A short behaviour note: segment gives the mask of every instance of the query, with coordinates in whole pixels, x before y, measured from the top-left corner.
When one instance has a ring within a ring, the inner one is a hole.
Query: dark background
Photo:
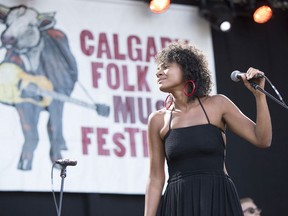
[[[246,19],[236,19],[231,30],[228,34],[220,32],[213,31],[213,44],[214,48],[217,79],[217,88],[218,92],[226,95],[248,116],[255,121],[255,103],[254,98],[250,92],[244,88],[241,82],[235,83],[230,80],[230,75],[233,70],[245,71],[251,66],[262,70],[278,90],[286,103],[288,100],[287,86],[288,76],[288,15],[287,11],[277,10],[274,15],[273,19],[264,25],[260,25]],[[286,125],[288,118],[288,110],[284,108],[271,99],[267,98],[271,114],[273,129],[273,139],[271,147],[267,149],[259,149],[228,132],[227,163],[228,171],[236,186],[240,197],[252,197],[259,207],[263,209],[262,216],[282,216],[287,215],[288,207],[288,147],[287,143],[288,135],[288,130]],[[265,89],[274,96],[276,95],[267,82]]]
[[[245,71],[251,66],[262,70],[279,91],[285,101],[288,101],[287,85],[288,79],[288,11],[278,9],[274,14],[273,19],[267,23],[262,25],[254,23],[250,20],[245,18],[236,18],[230,32],[226,33],[212,30],[218,93],[224,94],[230,98],[246,115],[255,121],[255,104],[254,97],[242,84],[231,81],[230,76],[231,72],[235,70]],[[272,146],[267,149],[258,149],[227,131],[228,142],[227,146],[227,169],[237,188],[240,197],[252,197],[259,207],[263,209],[262,216],[282,216],[287,215],[288,209],[288,146],[287,142],[288,132],[286,125],[288,118],[288,111],[274,101],[268,98],[273,127],[273,137]],[[144,211],[144,195],[97,194],[83,193],[64,193],[62,211],[62,216],[142,216]],[[51,216],[56,214],[52,193],[36,192],[0,192],[0,216]],[[275,96],[274,92],[267,82],[265,90]]]

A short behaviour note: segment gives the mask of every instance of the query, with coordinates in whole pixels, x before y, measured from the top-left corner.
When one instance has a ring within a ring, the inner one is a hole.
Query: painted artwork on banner
[[[31,1],[25,5],[6,0],[0,6],[0,29],[1,39],[0,62],[0,129],[1,156],[4,162],[0,164],[0,190],[50,191],[50,169],[56,169],[54,173],[59,173],[61,166],[52,166],[57,159],[67,158],[77,160],[77,166],[67,168],[69,180],[64,189],[73,192],[94,192],[140,194],[144,193],[148,170],[147,120],[150,113],[163,107],[163,102],[166,96],[158,90],[156,83],[154,55],[170,42],[181,39],[193,43],[203,50],[208,59],[210,69],[214,78],[213,52],[209,24],[200,18],[195,8],[175,5],[164,15],[151,14],[144,2],[120,1],[87,1],[79,0],[69,1],[63,0],[59,1],[53,0],[42,2]],[[56,181],[56,188],[61,183]]]

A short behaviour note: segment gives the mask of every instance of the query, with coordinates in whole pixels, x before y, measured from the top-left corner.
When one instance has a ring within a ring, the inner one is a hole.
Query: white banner
[[[130,1],[104,1],[65,0],[27,1],[27,8],[19,7],[24,2],[15,0],[1,0],[2,8],[0,19],[0,32],[2,36],[2,48],[0,52],[0,141],[1,145],[0,158],[0,190],[11,191],[51,191],[51,173],[52,165],[51,158],[60,156],[78,161],[76,166],[68,166],[64,190],[72,192],[90,192],[136,194],[144,194],[148,172],[147,117],[150,113],[162,107],[166,95],[160,92],[156,84],[156,66],[153,58],[156,53],[169,42],[179,39],[186,40],[203,50],[209,62],[209,67],[214,77],[214,62],[211,36],[208,22],[199,16],[197,8],[187,6],[173,5],[163,14],[154,14],[150,12],[146,3]],[[60,170],[55,168],[53,178],[55,191],[60,188]],[[64,101],[63,113],[60,107]]]

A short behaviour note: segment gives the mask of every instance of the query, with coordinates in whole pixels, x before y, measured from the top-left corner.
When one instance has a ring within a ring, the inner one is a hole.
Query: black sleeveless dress
[[[198,100],[208,121],[208,124],[171,129],[171,122],[173,110],[171,112],[169,131],[165,137],[165,151],[168,168],[169,177],[168,184],[159,206],[157,215],[162,216],[243,216],[242,210],[237,192],[233,183],[229,176],[224,172],[225,154],[225,146],[222,135],[221,129],[211,124],[203,106],[198,98]]]

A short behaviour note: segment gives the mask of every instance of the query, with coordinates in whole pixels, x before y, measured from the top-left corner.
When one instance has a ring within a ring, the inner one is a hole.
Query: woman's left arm
[[[249,81],[257,74],[263,74],[263,72],[253,68],[249,68],[245,74],[241,74],[241,77],[246,87],[254,94],[256,102],[256,109],[257,113],[256,122],[254,122],[241,112],[235,104],[227,98],[223,97],[223,101],[222,104],[224,112],[223,114],[223,118],[229,129],[234,133],[245,139],[254,145],[258,147],[265,148],[271,146],[272,136],[272,127],[269,109],[266,99],[266,95],[258,90],[254,89],[251,85]],[[265,84],[265,78],[260,78],[252,80],[263,89]]]

